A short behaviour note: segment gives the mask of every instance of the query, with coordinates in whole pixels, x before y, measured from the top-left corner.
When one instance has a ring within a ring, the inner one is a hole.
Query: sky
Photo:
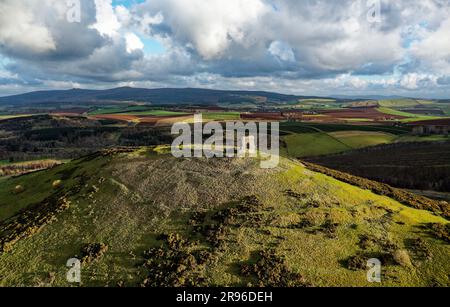
[[[152,88],[165,87],[195,87],[221,89],[263,90],[302,95],[393,95],[429,98],[450,98],[450,0],[174,0],[0,0],[0,96],[47,89],[93,88],[102,89],[124,86]]]

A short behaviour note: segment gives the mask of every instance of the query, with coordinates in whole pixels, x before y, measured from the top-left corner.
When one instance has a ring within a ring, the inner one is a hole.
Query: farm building
[[[441,135],[448,135],[450,130],[450,118],[448,119],[433,120],[425,121],[420,121],[407,124],[413,128],[412,132],[416,135],[428,135],[432,134]]]

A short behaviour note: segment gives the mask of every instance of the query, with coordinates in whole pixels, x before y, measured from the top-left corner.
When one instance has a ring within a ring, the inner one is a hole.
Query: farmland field
[[[421,103],[416,100],[412,99],[388,99],[384,100],[380,100],[379,103],[380,106],[389,108],[392,107],[414,107],[418,105],[421,105]]]
[[[384,107],[378,109],[379,111],[384,113],[387,114],[396,116],[405,117],[399,120],[404,123],[405,123],[417,121],[430,120],[440,119],[446,117],[436,116],[431,116],[416,114],[401,111],[388,108]]]
[[[90,115],[95,115],[114,114],[126,112],[137,112],[149,110],[149,106],[132,106],[125,105],[121,106],[107,106],[99,108],[95,110],[88,113]]]
[[[326,133],[322,132],[309,133],[305,130],[304,132],[283,136],[282,138],[286,145],[288,156],[299,158],[304,157],[324,155],[343,152],[365,147],[390,143],[397,138],[395,135],[387,133],[379,132],[355,131],[343,131]]]
[[[354,149],[359,148],[384,144],[390,143],[397,138],[395,135],[381,132],[352,131],[342,131],[340,132],[336,132],[330,133],[331,136],[337,139],[343,143]]]
[[[0,120],[12,119],[17,118],[27,117],[35,115],[38,115],[36,114],[24,114],[16,115],[12,114],[14,115],[0,115]]]
[[[314,156],[335,153],[351,150],[351,147],[345,144],[340,142],[336,139],[325,133],[303,133],[301,134],[296,134],[285,136],[283,139],[287,146],[287,152],[289,156],[293,157],[297,157]]]
[[[242,113],[236,112],[210,112],[206,113],[202,113],[204,121],[205,120],[215,120],[219,121],[224,120],[239,120],[240,118],[240,114]]]
[[[177,112],[162,110],[150,110],[146,111],[132,111],[124,113],[120,113],[123,115],[127,115],[144,116],[158,116],[163,117],[176,116],[187,115],[190,113]]]
[[[397,187],[404,188],[422,190],[430,190],[446,192],[450,192],[450,141],[445,142],[400,142],[361,149],[342,154],[309,159],[313,162],[327,167],[374,180],[390,184]]]
[[[381,125],[361,125],[337,124],[308,123],[287,123],[281,123],[280,128],[281,130],[289,132],[294,132],[311,131],[311,130],[328,132],[351,131],[357,130],[362,131],[371,131],[376,132],[378,131],[385,132],[397,135],[407,134],[411,132],[410,128],[406,127],[383,126]]]

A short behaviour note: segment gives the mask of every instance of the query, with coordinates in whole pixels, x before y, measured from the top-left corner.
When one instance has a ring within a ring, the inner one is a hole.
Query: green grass
[[[296,103],[297,107],[303,108],[306,109],[338,109],[342,107],[342,104],[336,102],[336,100],[332,99],[304,99],[297,102]]]
[[[298,157],[296,158],[311,156],[323,155],[343,152],[351,149],[350,147],[340,142],[336,139],[332,137],[325,133],[305,133],[301,134],[296,134],[285,136],[283,139],[287,146],[288,155],[291,157]]]
[[[418,121],[433,120],[446,118],[447,117],[437,116],[431,116],[416,114],[401,111],[392,109],[390,108],[383,107],[378,109],[381,112],[386,114],[399,116],[408,117],[405,119],[399,120],[404,123]]]
[[[409,117],[416,117],[420,116],[420,115],[409,113],[401,111],[386,107],[381,107],[377,109],[377,110],[385,114],[398,116]]]
[[[393,142],[398,136],[409,134],[409,129],[385,126],[361,126],[337,124],[320,124],[298,123],[282,123],[280,126],[280,131],[289,135],[281,137],[287,146],[282,151],[283,155],[295,158],[330,154],[339,153],[355,149],[389,143]]]
[[[212,112],[208,113],[203,113],[203,119],[208,120],[239,120],[240,118],[240,113],[238,112]]]
[[[343,143],[354,149],[356,149],[370,146],[374,146],[382,144],[386,144],[390,143],[396,139],[395,135],[379,132],[350,131],[351,132],[343,132],[331,133],[331,135],[339,140]]]
[[[116,114],[124,112],[137,112],[146,111],[150,109],[150,107],[148,106],[132,106],[124,105],[122,106],[112,106],[102,107],[90,112],[89,111],[89,115],[99,115]]]
[[[434,104],[438,107],[448,116],[450,116],[450,104]]]
[[[153,109],[148,106],[120,106],[118,107],[113,107],[101,108],[97,110],[90,112],[89,115],[107,115],[111,114],[118,115],[125,115],[146,116],[171,116],[184,115],[188,113],[170,111],[159,109]]]
[[[124,111],[124,108],[120,107],[114,107],[112,108],[103,108],[90,112],[89,111],[89,115],[99,115],[114,114],[119,113]]]
[[[379,132],[355,131],[341,131],[326,133],[322,132],[308,133],[298,133],[285,136],[282,138],[287,147],[285,153],[290,157],[298,158],[339,153],[365,147],[391,143],[393,141],[397,138],[395,135],[387,133]]]
[[[169,156],[145,156],[145,151],[129,154],[121,154],[114,157],[100,157],[86,161],[75,161],[59,167],[59,172],[76,168],[65,182],[66,186],[74,183],[81,174],[89,179],[79,194],[70,198],[71,207],[59,215],[55,221],[30,238],[19,241],[11,252],[0,254],[0,286],[70,286],[65,279],[67,271],[66,261],[79,254],[82,244],[100,242],[107,244],[109,248],[104,257],[82,268],[82,286],[116,286],[120,280],[127,286],[138,286],[145,278],[145,272],[141,266],[143,251],[160,244],[155,238],[162,233],[175,233],[201,240],[199,236],[194,234],[188,222],[192,212],[199,210],[211,214],[230,205],[231,201],[254,194],[264,206],[259,214],[266,221],[259,226],[245,225],[230,228],[226,238],[226,249],[217,253],[218,261],[208,266],[205,274],[213,285],[227,286],[246,285],[249,281],[239,273],[239,265],[250,260],[254,252],[273,248],[278,256],[285,256],[288,267],[291,271],[300,273],[312,286],[381,286],[367,283],[365,270],[353,271],[344,267],[345,260],[362,251],[358,244],[360,235],[371,235],[382,240],[388,239],[399,249],[409,249],[405,242],[412,238],[422,238],[428,244],[433,255],[433,260],[424,262],[413,259],[414,266],[406,267],[391,265],[383,266],[383,286],[428,286],[436,282],[444,285],[448,281],[449,247],[428,235],[420,226],[429,222],[448,223],[443,219],[428,212],[408,208],[390,199],[307,170],[298,162],[282,158],[279,168],[269,171],[260,169],[258,160],[246,159],[223,160],[217,159],[176,159]],[[0,182],[0,221],[27,205],[53,192],[48,183],[58,177],[58,169]],[[337,224],[336,237],[332,239],[321,232],[311,231],[329,220]],[[9,188],[21,183],[28,188],[20,196],[12,195]],[[305,219],[316,225],[309,229],[292,228]],[[302,195],[298,198],[287,195],[287,189]],[[373,252],[383,251],[381,247],[375,246]],[[91,187],[95,185],[99,192],[93,193]],[[49,281],[49,274],[55,277]]]
[[[416,100],[412,99],[388,99],[386,100],[381,100],[379,101],[379,105],[382,107],[392,108],[403,107],[413,107],[421,104]]]
[[[135,111],[129,112],[119,113],[119,115],[126,115],[145,116],[162,116],[160,117],[169,116],[188,115],[188,113],[178,112],[169,111],[163,110],[150,110],[146,111],[134,112]]]
[[[337,101],[334,99],[303,99],[298,101],[301,103],[308,104],[313,104],[320,103],[318,104],[329,103],[334,103]]]

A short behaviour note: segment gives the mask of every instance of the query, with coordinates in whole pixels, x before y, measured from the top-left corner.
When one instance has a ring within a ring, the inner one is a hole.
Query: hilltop
[[[366,281],[366,260],[375,257],[383,261],[383,286],[448,286],[449,261],[448,221],[432,212],[410,208],[394,200],[311,171],[297,161],[283,158],[278,168],[263,171],[255,159],[174,159],[164,147],[104,151],[46,170],[14,178],[0,178],[0,286],[66,286],[67,259],[77,257],[83,260],[82,286],[217,286],[377,286]]]

